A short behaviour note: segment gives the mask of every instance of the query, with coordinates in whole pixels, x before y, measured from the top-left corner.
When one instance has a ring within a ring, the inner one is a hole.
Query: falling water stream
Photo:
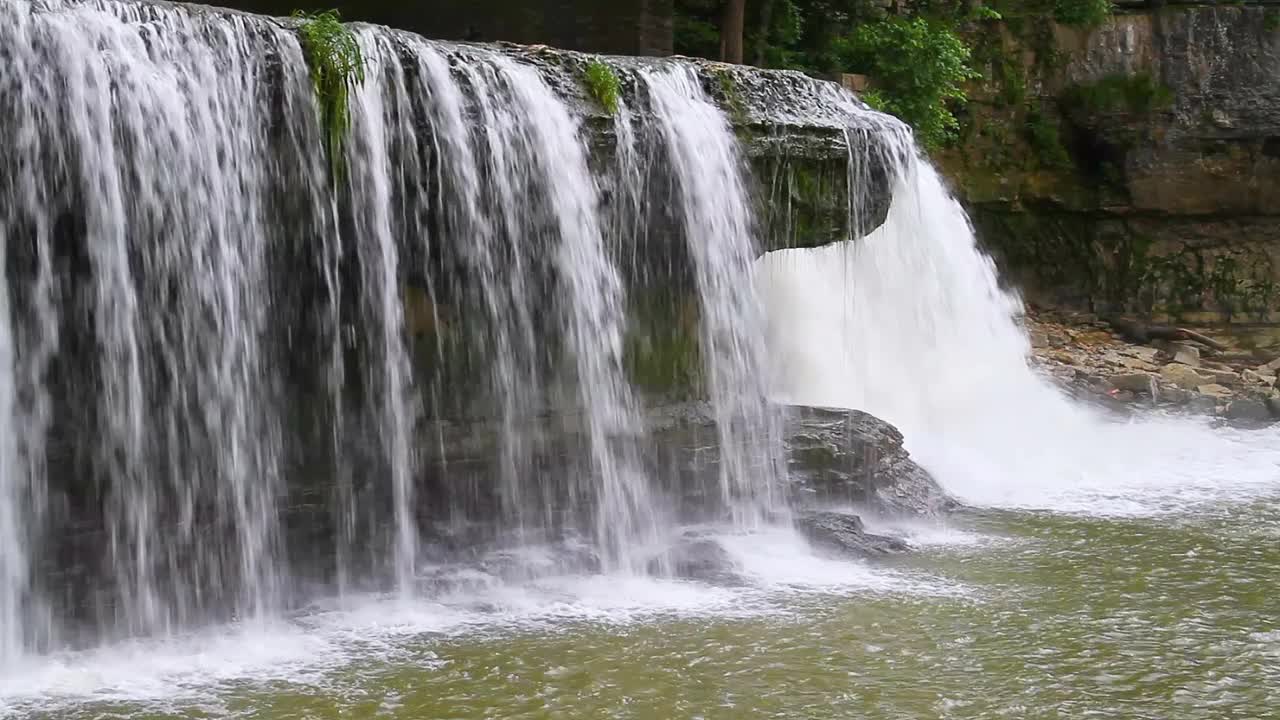
[[[1262,717],[1280,702],[1280,607],[1270,587],[1280,560],[1280,435],[1161,416],[1110,418],[1067,399],[1029,368],[1018,297],[1001,287],[966,218],[904,128],[831,84],[803,81],[846,146],[847,241],[764,254],[755,172],[705,77],[684,61],[616,61],[629,89],[611,120],[585,116],[573,68],[505,48],[439,43],[380,27],[352,26],[367,62],[339,159],[328,157],[302,46],[286,21],[122,0],[13,0],[0,5],[0,512],[0,716],[29,717],[1040,717]],[[790,528],[778,401],[865,409],[899,426],[913,455],[973,509],[938,522],[869,521],[909,539],[915,551],[874,565],[815,553]],[[659,471],[645,393],[626,367],[636,279],[687,289],[697,307],[700,375],[717,436],[691,441],[719,449],[697,492],[680,494]],[[676,578],[664,550],[690,537],[717,547],[730,581]],[[877,173],[887,173],[893,195],[884,223],[870,231]]]

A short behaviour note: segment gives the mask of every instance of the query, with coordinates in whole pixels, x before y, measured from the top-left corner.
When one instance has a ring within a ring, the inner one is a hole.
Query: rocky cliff
[[[1240,3],[1121,2],[1110,21],[1093,29],[1068,28],[1043,19],[1010,18],[985,25],[991,37],[977,46],[989,80],[973,94],[960,147],[940,157],[968,207],[982,239],[1033,302],[1102,311],[1118,310],[1204,321],[1274,320],[1280,295],[1280,2]]]

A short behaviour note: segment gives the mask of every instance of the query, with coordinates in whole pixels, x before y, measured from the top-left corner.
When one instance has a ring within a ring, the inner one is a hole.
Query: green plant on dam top
[[[1101,24],[1109,18],[1114,10],[1112,0],[1056,0],[1054,7],[1054,19],[1064,24],[1089,27]]]
[[[341,21],[337,11],[332,10],[318,13],[294,12],[293,16],[302,21],[298,31],[318,102],[327,150],[335,179],[343,172],[343,145],[350,123],[350,93],[354,86],[364,80],[364,60],[357,38]]]
[[[593,99],[609,114],[613,114],[617,112],[621,89],[621,85],[617,74],[607,65],[599,60],[592,59],[586,66],[584,73],[584,80],[588,91]]]

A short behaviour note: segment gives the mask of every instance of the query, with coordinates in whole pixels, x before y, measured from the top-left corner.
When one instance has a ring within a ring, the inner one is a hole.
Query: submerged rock
[[[711,539],[694,535],[685,535],[671,548],[661,556],[651,561],[648,569],[651,574],[662,574],[664,570],[676,577],[723,585],[738,584],[740,580],[737,565],[727,551],[718,543]]]
[[[796,527],[812,545],[841,553],[864,557],[881,557],[910,550],[908,544],[901,539],[867,533],[861,519],[856,515],[830,511],[810,511],[798,515],[795,521]]]
[[[1272,414],[1266,401],[1251,399],[1239,399],[1231,401],[1226,407],[1225,415],[1228,419],[1247,420],[1264,422],[1272,419]]]

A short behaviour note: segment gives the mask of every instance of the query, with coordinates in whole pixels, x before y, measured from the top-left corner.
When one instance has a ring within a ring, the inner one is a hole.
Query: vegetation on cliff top
[[[902,0],[889,5],[875,0],[747,0],[743,59],[758,66],[798,70],[820,76],[843,73],[868,75],[873,86],[863,99],[911,123],[923,145],[935,149],[955,140],[960,123],[957,113],[965,102],[968,82],[980,76],[978,70],[988,66],[999,72],[1000,33],[989,22],[1005,18],[1012,31],[1032,28],[1041,33],[1053,22],[1087,27],[1104,21],[1112,11],[1111,0]],[[717,59],[724,51],[728,0],[676,0],[675,39],[677,53]],[[1022,93],[1014,84],[1004,83],[1014,105],[1022,102]],[[1017,81],[1016,73],[1005,73]]]
[[[1135,114],[1143,114],[1164,109],[1172,103],[1174,98],[1171,90],[1144,71],[1130,75],[1122,74],[1111,74],[1092,84],[1073,86],[1064,93],[1063,100],[1069,105],[1090,114],[1099,114],[1117,112],[1127,112]]]
[[[891,17],[881,21],[861,25],[837,44],[838,52],[853,67],[864,68],[877,82],[876,88],[864,93],[864,99],[873,106],[907,120],[915,129],[918,140],[926,147],[939,147],[954,137],[960,123],[947,103],[967,100],[962,83],[981,76],[971,67],[971,51],[956,34],[938,21],[923,17]]]
[[[583,75],[583,80],[590,95],[605,111],[612,115],[617,112],[621,89],[619,78],[613,69],[598,59],[593,59],[587,63]]]
[[[354,35],[341,23],[338,11],[331,10],[319,13],[294,12],[293,16],[301,20],[298,30],[302,47],[306,56],[318,102],[327,150],[335,181],[343,174],[343,146],[350,123],[350,91],[364,79],[364,61],[360,47]]]

